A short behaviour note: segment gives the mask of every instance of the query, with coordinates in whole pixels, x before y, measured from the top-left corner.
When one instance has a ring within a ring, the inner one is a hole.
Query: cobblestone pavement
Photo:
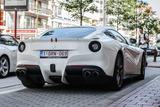
[[[48,85],[41,89],[30,89],[24,88],[22,84],[20,82],[16,77],[9,77],[5,79],[0,79],[0,85],[1,83],[0,90],[0,107],[105,107],[117,100],[128,94],[139,87],[148,82],[154,78],[158,75],[160,75],[160,69],[158,68],[147,68],[146,71],[146,76],[145,80],[140,81],[135,79],[130,79],[126,81],[125,82],[123,89],[119,91],[115,91],[102,87],[81,87],[83,86],[75,87],[60,85],[58,86]]]
[[[107,107],[160,107],[160,76],[158,76],[158,77],[144,85],[140,87],[134,91],[123,97],[117,101],[113,103],[109,106]]]
[[[147,57],[148,67],[151,67],[160,68],[160,56],[157,57],[157,61],[155,62],[153,62],[153,56],[149,56]]]

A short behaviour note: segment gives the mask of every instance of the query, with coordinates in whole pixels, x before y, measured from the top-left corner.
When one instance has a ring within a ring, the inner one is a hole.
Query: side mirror
[[[137,42],[138,41],[134,38],[130,38],[130,43],[132,44],[136,44]]]

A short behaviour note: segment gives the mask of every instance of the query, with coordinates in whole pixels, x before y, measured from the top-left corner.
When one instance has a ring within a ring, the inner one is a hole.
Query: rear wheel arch
[[[123,61],[124,63],[123,59],[124,61],[123,56],[123,52],[120,50],[119,50],[116,56],[114,68],[113,78],[113,82],[112,86],[113,84],[113,89],[118,90],[122,88],[123,84],[123,78],[124,74],[123,67],[124,69],[124,65]],[[122,63],[117,63],[120,61]],[[117,66],[118,65],[120,66]]]
[[[120,54],[122,58],[123,68],[124,66],[124,60],[123,51],[121,50],[119,50],[115,56],[114,68],[115,68],[116,60],[119,54]],[[113,71],[113,75],[114,77],[114,73]]]

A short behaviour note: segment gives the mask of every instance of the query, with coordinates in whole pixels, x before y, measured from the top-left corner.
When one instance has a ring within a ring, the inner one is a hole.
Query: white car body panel
[[[135,47],[130,46],[126,44],[121,43],[109,37],[107,37],[103,32],[108,29],[106,28],[97,28],[98,30],[83,39],[57,39],[57,43],[55,39],[54,38],[52,43],[50,39],[41,39],[27,40],[23,42],[26,44],[26,48],[24,52],[18,52],[18,59],[17,66],[19,65],[23,65],[27,64],[32,65],[39,65],[44,79],[47,83],[54,83],[53,81],[49,79],[49,76],[62,76],[62,82],[67,84],[67,82],[65,78],[65,70],[66,66],[71,65],[94,65],[99,67],[102,68],[106,75],[111,76],[113,76],[116,57],[118,52],[121,51],[123,52],[124,62],[124,73],[125,75],[130,74],[140,74],[141,61],[143,53],[143,50]],[[40,50],[69,50],[68,58],[40,58]],[[98,41],[100,42],[102,47],[100,51],[96,52],[91,52],[88,47],[88,44],[92,41]],[[55,64],[56,66],[56,72],[51,72],[50,69],[50,64]]]
[[[11,46],[0,44],[0,57],[4,55],[8,56],[10,63],[10,72],[15,72],[16,70],[16,66],[17,62],[16,64],[17,60],[17,46]]]

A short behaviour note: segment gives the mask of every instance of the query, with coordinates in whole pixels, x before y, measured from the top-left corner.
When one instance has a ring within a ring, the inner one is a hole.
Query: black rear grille
[[[76,67],[68,66],[68,68],[67,66],[65,70],[68,76],[69,75],[80,75],[81,76],[82,75],[82,71],[83,67]]]

